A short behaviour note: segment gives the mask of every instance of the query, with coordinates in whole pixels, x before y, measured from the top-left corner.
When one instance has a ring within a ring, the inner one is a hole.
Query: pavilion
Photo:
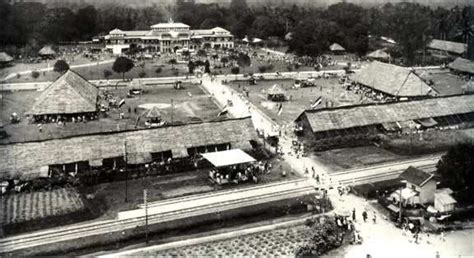
[[[333,43],[329,48],[331,52],[333,52],[335,54],[339,54],[345,52],[345,48],[343,48],[340,44],[336,43]]]
[[[0,52],[0,66],[2,66],[6,65],[12,61],[13,61],[13,58],[11,56],[4,52]]]
[[[53,49],[51,46],[44,46],[43,48],[39,50],[38,55],[43,58],[48,59],[54,59],[57,53]]]
[[[95,119],[98,111],[98,88],[92,84],[78,74],[71,70],[68,70],[65,74],[60,77],[45,89],[37,99],[30,110],[26,114],[31,116],[35,122],[51,122],[61,120],[69,121],[77,118],[80,120],[86,119],[87,120]]]

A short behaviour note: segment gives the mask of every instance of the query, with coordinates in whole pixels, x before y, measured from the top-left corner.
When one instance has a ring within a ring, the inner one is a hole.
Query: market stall
[[[245,182],[251,180],[258,182],[257,176],[259,168],[253,164],[256,160],[245,152],[239,149],[228,150],[201,154],[201,156],[211,164],[212,168],[209,172],[209,178],[214,182],[220,185],[232,183],[236,183]]]

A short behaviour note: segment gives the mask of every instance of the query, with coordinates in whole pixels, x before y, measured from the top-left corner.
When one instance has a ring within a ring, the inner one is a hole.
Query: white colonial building
[[[115,29],[111,31],[104,38],[107,49],[111,49],[114,54],[120,55],[124,50],[135,47],[150,52],[170,53],[180,49],[186,49],[193,50],[205,46],[213,48],[219,47],[224,48],[234,48],[233,35],[228,31],[219,27],[203,30],[190,30],[190,26],[182,23],[176,23],[170,19],[168,23],[161,23],[150,26],[151,30],[143,31],[123,31],[119,29]]]

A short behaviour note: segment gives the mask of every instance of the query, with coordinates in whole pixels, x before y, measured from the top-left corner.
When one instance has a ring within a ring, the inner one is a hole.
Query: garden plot
[[[313,234],[310,227],[303,225],[285,229],[273,230],[225,240],[212,242],[190,246],[158,251],[154,251],[138,253],[135,255],[144,256],[179,257],[183,257],[190,256],[194,257],[237,256],[294,256],[298,247],[303,246],[310,240]]]
[[[28,193],[14,194],[8,196],[1,201],[1,217],[2,225],[7,225],[21,223],[34,220],[38,220],[50,217],[55,217],[72,213],[85,209],[85,206],[79,193],[74,188],[62,188],[49,191],[40,191]]]

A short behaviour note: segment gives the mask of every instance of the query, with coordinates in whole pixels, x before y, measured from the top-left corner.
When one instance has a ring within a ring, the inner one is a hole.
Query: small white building
[[[443,213],[444,212],[448,212],[453,211],[457,201],[451,196],[452,190],[448,188],[444,188],[446,189],[441,189],[437,191],[434,195],[434,208],[438,211]]]

